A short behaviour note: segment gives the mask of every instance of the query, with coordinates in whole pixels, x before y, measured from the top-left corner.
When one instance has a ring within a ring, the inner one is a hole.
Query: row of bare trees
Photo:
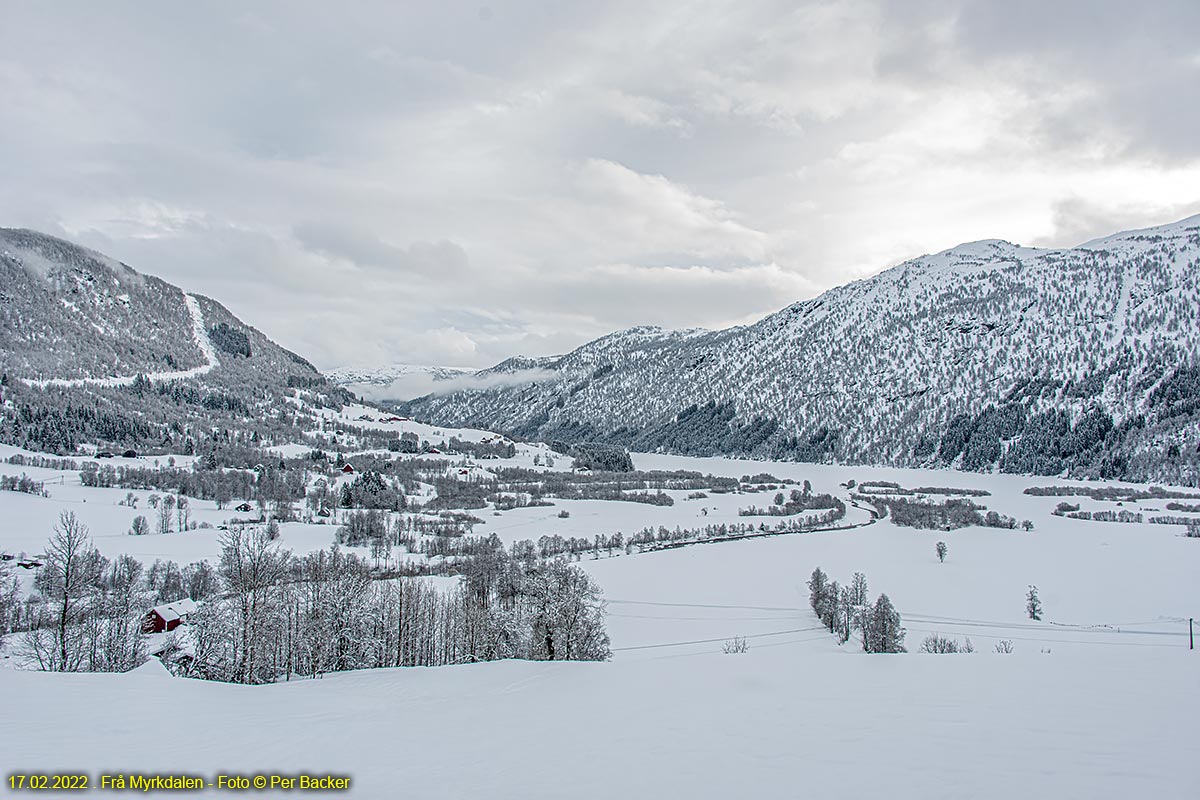
[[[103,557],[92,543],[86,527],[70,512],[63,512],[47,547],[44,565],[39,571],[34,585],[43,602],[28,605],[21,645],[27,660],[39,669],[50,671],[86,671],[119,672],[134,668],[145,660],[146,654],[141,628],[147,598],[142,564],[128,555],[111,561]]]
[[[29,665],[48,671],[126,671],[147,658],[142,623],[150,606],[169,588],[201,598],[199,610],[170,638],[162,658],[176,671],[190,676],[239,683],[259,683],[361,668],[438,665],[509,658],[541,660],[602,660],[610,656],[600,589],[586,573],[564,560],[513,557],[497,539],[483,540],[479,552],[459,564],[464,577],[450,585],[426,579],[396,578],[380,581],[367,560],[336,547],[298,557],[283,548],[264,526],[238,526],[222,535],[219,566],[156,563],[147,571],[138,560],[124,555],[111,562],[96,550],[85,527],[70,512],[61,515],[35,583],[37,602],[20,606],[16,583],[0,594],[0,621],[12,621],[4,598],[12,594],[14,607],[27,609],[19,644]]]
[[[565,561],[516,561],[501,547],[466,563],[464,579],[448,590],[424,579],[374,580],[368,561],[336,547],[297,558],[280,547],[260,530],[250,527],[224,533],[218,571],[224,592],[204,605],[189,625],[195,652],[179,661],[186,674],[237,683],[259,683],[354,669],[403,666],[431,666],[508,658],[543,660],[602,660],[610,655],[599,588],[586,573]]]
[[[886,594],[880,594],[874,603],[869,602],[866,576],[860,572],[855,572],[849,585],[841,586],[819,567],[813,570],[808,583],[811,607],[823,624],[838,636],[839,643],[844,643],[850,639],[854,631],[860,631],[863,650],[870,653],[896,653],[905,651],[904,642],[905,632],[900,617]]]

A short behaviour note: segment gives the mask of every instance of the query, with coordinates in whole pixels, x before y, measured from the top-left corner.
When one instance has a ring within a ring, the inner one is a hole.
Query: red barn
[[[186,621],[190,615],[196,611],[198,605],[188,597],[183,599],[154,607],[147,614],[143,623],[143,630],[148,633],[159,633],[173,630]]]
[[[342,467],[341,471],[346,474],[352,474],[356,471],[351,464],[347,463]]]

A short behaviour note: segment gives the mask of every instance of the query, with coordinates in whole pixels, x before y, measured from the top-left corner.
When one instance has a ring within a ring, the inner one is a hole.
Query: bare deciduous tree
[[[89,603],[103,568],[103,559],[92,544],[87,528],[76,517],[73,512],[63,511],[47,546],[45,564],[37,576],[36,587],[48,603],[46,626],[34,625],[24,638],[28,653],[41,669],[51,671],[75,671],[80,669],[84,654],[80,627],[86,618]]]

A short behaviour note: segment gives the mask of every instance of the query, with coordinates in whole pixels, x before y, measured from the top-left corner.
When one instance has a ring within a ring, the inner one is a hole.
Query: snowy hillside
[[[139,374],[153,380],[188,379],[208,374],[224,360],[227,368],[239,359],[267,370],[290,363],[294,371],[311,380],[320,378],[313,367],[295,355],[286,352],[212,300],[190,294],[155,277],[138,272],[103,255],[56,238],[28,230],[0,229],[0,363],[10,380],[17,379],[37,388],[130,385]]]
[[[43,389],[52,387],[59,388],[72,388],[86,386],[129,386],[134,384],[140,375],[147,380],[156,381],[178,380],[192,378],[206,374],[219,365],[219,360],[205,325],[204,318],[197,299],[191,295],[183,295],[193,326],[193,339],[203,358],[203,363],[199,366],[188,369],[158,372],[150,372],[102,377],[27,379],[29,385]]]
[[[404,405],[410,413],[438,424],[468,424],[544,439],[611,441],[638,449],[902,465],[935,465],[1083,476],[1120,476],[1194,483],[1200,474],[1196,412],[1200,405],[1200,216],[1173,224],[1115,235],[1068,250],[1032,249],[994,240],[974,242],[910,261],[783,310],[751,326],[712,332],[634,328],[593,341],[564,356],[538,363],[553,373],[537,382],[432,395]]]
[[[194,334],[194,318],[183,291],[154,277],[142,275],[100,254],[42,234],[24,230],[0,229],[0,361],[11,378],[62,381],[84,378],[119,379],[141,373],[163,373],[204,367],[207,362]]]
[[[283,400],[304,389],[336,406],[346,393],[329,384],[308,361],[281,347],[210,298],[195,295],[94,252],[50,236],[26,230],[0,229],[0,402],[0,442],[61,454],[73,453],[79,444],[100,445],[102,449],[166,450],[181,437],[192,445],[225,427],[260,436],[280,428],[291,430],[288,441],[298,439]]]

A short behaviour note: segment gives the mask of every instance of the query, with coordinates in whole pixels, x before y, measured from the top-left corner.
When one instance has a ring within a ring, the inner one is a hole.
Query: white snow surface
[[[65,675],[0,671],[8,723],[0,731],[7,769],[24,772],[131,771],[196,775],[285,773],[350,775],[355,798],[847,798],[1175,798],[1195,798],[1193,765],[1197,703],[1196,661],[1184,650],[1165,655],[1134,651],[1104,658],[1024,653],[954,657],[864,655],[838,651],[828,640],[814,652],[791,648],[636,663],[559,663],[505,662],[434,669],[395,669],[333,675],[322,680],[249,687],[171,678],[147,670],[121,675]]]
[[[735,476],[765,471],[843,496],[847,479],[988,489],[987,507],[1035,522],[1033,532],[971,527],[951,532],[904,529],[850,507],[847,530],[776,536],[579,561],[604,589],[614,658],[606,664],[506,662],[455,667],[365,671],[252,688],[174,678],[153,666],[122,675],[59,675],[0,669],[0,747],[9,771],[110,770],[199,775],[285,773],[350,775],[353,797],[543,798],[680,797],[965,798],[1195,798],[1190,770],[1200,709],[1199,657],[1187,648],[1187,617],[1200,616],[1200,541],[1182,538],[1180,526],[1104,523],[1053,516],[1059,498],[1024,495],[1025,487],[1074,483],[1053,478],[634,454],[639,469],[686,469]],[[39,554],[60,511],[76,511],[104,554],[188,561],[219,556],[216,529],[136,537],[125,534],[134,516],[147,510],[117,505],[126,491],[82,487],[76,473],[0,463],[0,472],[44,479],[50,498],[0,492],[0,551]],[[770,503],[770,493],[714,495],[694,500],[674,491],[674,507],[589,500],[482,515],[476,534],[495,533],[507,542],[550,535],[634,534],[644,526],[693,527],[739,520],[737,508]],[[910,653],[895,656],[865,655],[854,640],[840,647],[809,610],[805,583],[816,565],[843,583],[862,570],[874,596],[885,591],[902,615]],[[496,434],[396,421],[368,407],[352,406],[322,421],[326,430],[362,426],[413,432],[428,441],[489,438]],[[282,545],[300,553],[331,546],[334,525],[283,524]],[[976,653],[939,656],[917,653],[922,638],[934,632],[975,643]],[[192,499],[192,518],[216,525],[237,514]],[[531,465],[545,446],[520,444],[516,457],[471,466]],[[1036,583],[1047,614],[1041,622],[1026,618],[1023,595]],[[749,653],[722,655],[724,640],[746,636]],[[1124,506],[1149,516],[1166,501],[1144,501]],[[944,564],[933,553],[939,539],[950,547]],[[999,640],[1013,642],[1012,655],[992,652]],[[34,573],[16,568],[27,590]],[[1078,499],[1088,509],[1114,505]]]

